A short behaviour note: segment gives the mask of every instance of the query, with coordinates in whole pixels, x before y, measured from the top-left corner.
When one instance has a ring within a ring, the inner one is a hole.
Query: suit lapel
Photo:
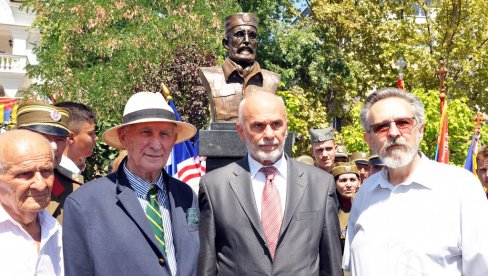
[[[236,197],[244,211],[254,227],[257,231],[264,242],[265,238],[258,212],[255,202],[254,196],[252,191],[250,175],[248,161],[247,156],[237,162],[239,166],[235,166],[233,173],[235,177],[229,180],[229,184]]]
[[[159,258],[165,258],[162,253],[147,219],[144,211],[141,207],[141,205],[135,193],[132,189],[123,171],[122,167],[121,165],[117,173],[117,177],[116,181],[117,187],[117,194],[116,196],[120,203],[123,209],[126,213],[132,220],[142,232],[149,244],[155,252]]]
[[[304,171],[295,164],[291,158],[287,158],[287,196],[285,209],[283,221],[280,232],[280,241],[282,235],[288,226],[295,213],[296,210],[302,198],[307,185],[304,179]]]

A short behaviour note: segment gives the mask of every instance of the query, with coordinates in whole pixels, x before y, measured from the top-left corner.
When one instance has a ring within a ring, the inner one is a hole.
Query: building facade
[[[36,15],[21,8],[21,1],[9,0],[0,0],[0,97],[21,97],[19,91],[28,87],[32,81],[26,75],[26,66],[30,64],[37,64],[37,60],[33,50],[34,46],[39,40],[39,31],[30,27]]]

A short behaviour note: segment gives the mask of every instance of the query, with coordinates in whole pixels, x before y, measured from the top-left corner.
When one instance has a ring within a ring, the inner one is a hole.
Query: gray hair
[[[360,112],[360,121],[363,128],[366,132],[370,132],[369,117],[369,112],[372,106],[379,101],[390,98],[398,98],[402,99],[406,101],[410,104],[413,109],[415,118],[419,125],[423,125],[425,122],[425,111],[424,106],[421,100],[417,97],[411,93],[407,93],[400,89],[392,87],[388,87],[380,89],[368,96]]]

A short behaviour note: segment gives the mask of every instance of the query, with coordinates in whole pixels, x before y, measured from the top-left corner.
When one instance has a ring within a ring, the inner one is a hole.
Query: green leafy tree
[[[100,132],[120,122],[124,104],[133,93],[140,91],[159,91],[162,83],[167,83],[180,110],[186,120],[200,127],[206,125],[208,113],[206,93],[198,82],[196,70],[199,66],[207,66],[215,63],[221,47],[220,43],[223,30],[222,17],[236,10],[237,4],[232,1],[207,1],[203,0],[185,1],[153,1],[131,0],[104,1],[100,0],[78,1],[74,0],[54,1],[26,0],[23,7],[36,11],[37,16],[33,26],[39,29],[42,34],[40,44],[34,49],[40,64],[28,67],[29,76],[43,81],[33,85],[25,94],[42,95],[55,98],[59,101],[71,100],[84,103],[95,109],[98,115],[98,126]],[[105,173],[108,164],[116,153],[108,148],[105,144],[99,143],[92,158],[88,161],[91,176]]]
[[[289,132],[295,136],[296,140],[292,150],[295,156],[306,154],[310,155],[310,139],[309,130],[312,126],[313,128],[328,127],[326,110],[320,102],[315,102],[308,91],[308,93],[299,87],[295,86],[289,90],[279,91],[277,94],[285,100],[288,117],[288,122]]]
[[[488,37],[487,26],[488,14],[480,11],[488,10],[488,2],[483,0],[463,1],[450,1],[446,0],[430,1],[417,0],[403,1],[381,1],[381,5],[375,0],[341,1],[316,0],[312,2],[313,17],[316,29],[321,31],[323,40],[331,40],[341,51],[356,81],[355,90],[362,96],[378,87],[392,86],[396,82],[398,71],[394,63],[402,55],[409,64],[405,71],[405,78],[408,89],[436,89],[438,85],[435,75],[439,60],[443,58],[450,70],[446,83],[451,98],[467,98],[471,107],[478,105],[485,113],[488,107],[488,94],[486,90],[488,78],[486,65],[488,61]],[[347,94],[352,92],[344,89],[342,92]]]

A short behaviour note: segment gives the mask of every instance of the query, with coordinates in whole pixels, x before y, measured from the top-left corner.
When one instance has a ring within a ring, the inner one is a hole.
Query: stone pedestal
[[[199,130],[199,156],[207,156],[206,167],[207,173],[213,170],[224,166],[240,159],[248,153],[244,143],[241,141],[236,129],[235,123],[211,123],[210,130]],[[291,156],[291,151],[294,140],[293,135],[289,133],[285,143],[285,147],[284,149],[285,153]]]

